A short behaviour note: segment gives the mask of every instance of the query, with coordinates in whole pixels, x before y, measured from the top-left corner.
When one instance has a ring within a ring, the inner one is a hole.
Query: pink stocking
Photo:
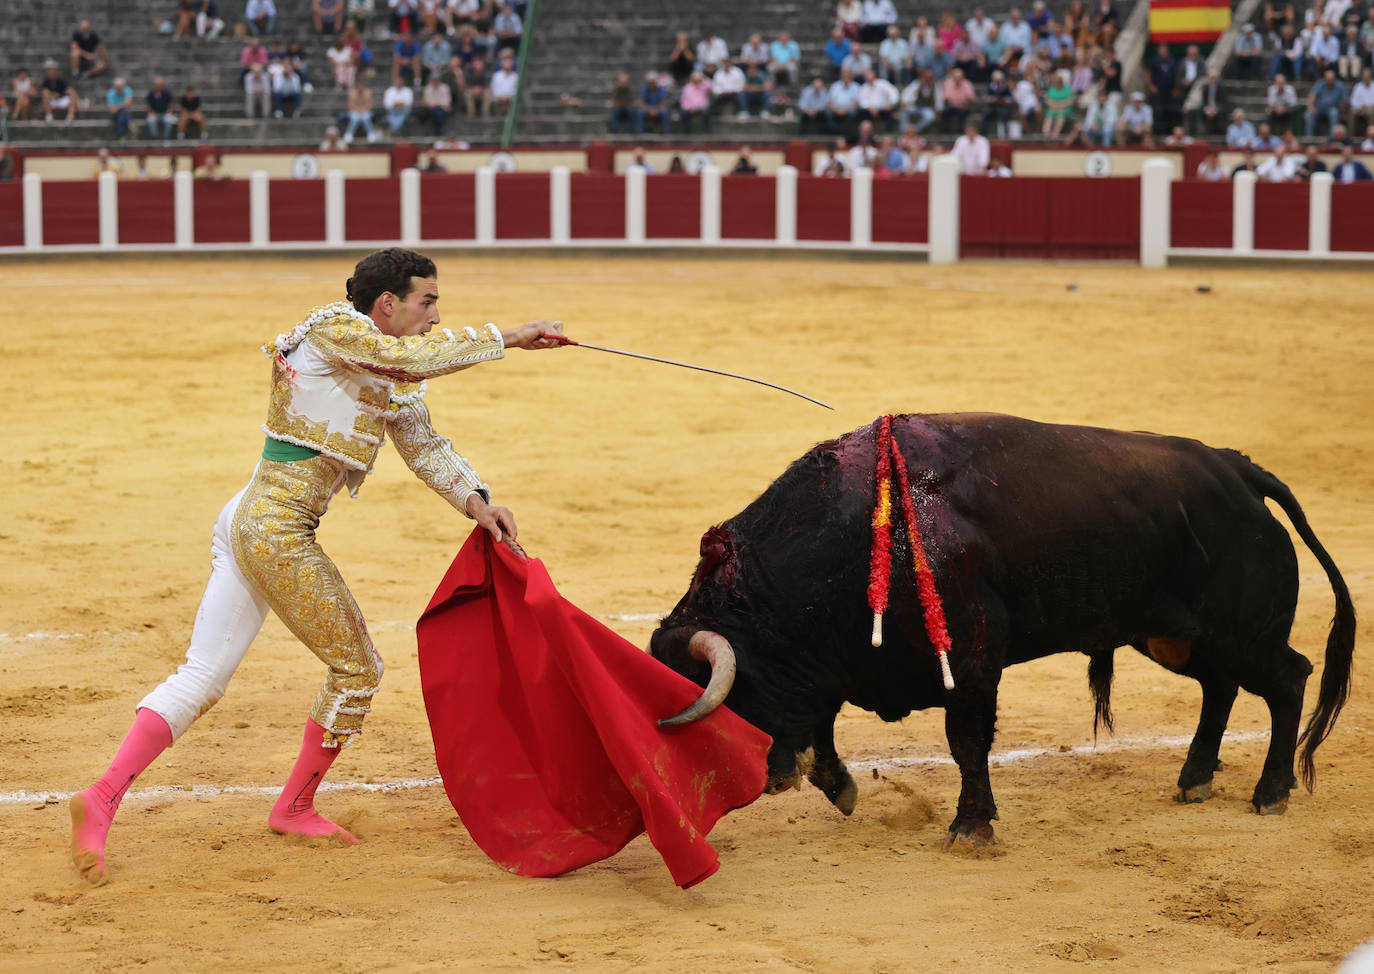
[[[105,881],[105,846],[107,835],[118,807],[131,784],[172,742],[172,733],[166,721],[152,710],[144,708],[137,711],[136,718],[121,744],[111,764],[102,777],[89,788],[73,795],[70,805],[72,824],[72,850],[74,863],[87,880],[98,885]]]
[[[317,812],[313,803],[315,792],[338,753],[339,747],[323,747],[325,729],[312,719],[307,719],[301,751],[284,789],[269,815],[269,826],[278,833],[317,836],[333,835],[350,845],[359,841],[350,833]]]

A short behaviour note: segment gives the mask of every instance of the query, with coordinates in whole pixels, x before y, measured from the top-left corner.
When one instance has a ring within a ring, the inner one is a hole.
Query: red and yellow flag
[[[1228,29],[1231,19],[1231,8],[1229,0],[1150,0],[1149,19],[1150,38],[1153,43],[1213,43]]]

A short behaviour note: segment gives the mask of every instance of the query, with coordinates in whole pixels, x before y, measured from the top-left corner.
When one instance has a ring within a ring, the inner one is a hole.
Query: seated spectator
[[[862,15],[862,4],[857,0],[839,0],[836,6],[835,20],[845,37],[856,41],[860,39]]]
[[[1314,73],[1319,77],[1329,68],[1334,73],[1338,65],[1340,54],[1340,42],[1333,34],[1329,24],[1321,23],[1313,34],[1309,43],[1308,54],[1312,62]]]
[[[1359,29],[1353,25],[1345,29],[1344,36],[1340,43],[1340,56],[1338,62],[1338,76],[1345,80],[1352,80],[1358,78],[1363,66],[1366,52],[1359,39]]]
[[[122,140],[129,136],[129,126],[134,96],[134,92],[123,77],[115,77],[111,86],[107,91],[106,98],[107,108],[111,117],[116,137]]]
[[[882,124],[890,130],[895,129],[897,120],[896,113],[900,100],[900,94],[892,83],[877,76],[871,68],[864,76],[864,82],[861,86],[859,100],[859,118],[872,122],[875,126]]]
[[[101,38],[93,31],[90,21],[83,19],[71,36],[70,51],[70,70],[73,78],[78,79],[99,74],[107,69],[109,60]]]
[[[175,11],[177,19],[172,37],[173,40],[189,39],[193,32],[197,10],[197,0],[179,0]]]
[[[374,0],[346,0],[346,21],[355,27],[360,33],[366,30],[374,13]]]
[[[300,78],[304,92],[309,93],[313,91],[313,86],[310,79],[310,71],[308,53],[298,41],[293,41],[287,45],[282,59],[289,61],[294,70]]]
[[[518,91],[519,75],[515,62],[514,53],[508,49],[501,53],[497,68],[493,73],[489,85],[491,107],[502,112],[507,110]]]
[[[1190,146],[1195,143],[1193,137],[1187,134],[1183,126],[1174,126],[1165,138],[1163,142],[1164,146],[1178,148]]]
[[[945,105],[942,120],[945,132],[955,132],[966,126],[969,113],[975,101],[976,96],[972,83],[966,79],[961,69],[953,67],[943,83],[943,98]],[[986,167],[986,157],[982,165]]]
[[[1298,160],[1293,156],[1289,155],[1284,146],[1280,145],[1274,151],[1272,156],[1255,169],[1256,176],[1259,180],[1274,182],[1286,182],[1291,181],[1295,178],[1298,166]]]
[[[1318,147],[1310,144],[1307,148],[1295,174],[1296,179],[1303,181],[1309,181],[1314,174],[1328,172],[1326,164],[1320,157]]]
[[[476,31],[481,22],[489,19],[486,0],[447,0],[444,12],[444,20],[448,34],[454,34],[466,27]]]
[[[149,138],[170,141],[176,119],[172,111],[173,95],[166,89],[164,77],[156,76],[151,89],[145,97],[147,109],[146,120]]]
[[[728,61],[729,57],[728,47],[723,39],[717,34],[713,32],[697,44],[696,69],[712,79],[717,69],[724,61]]]
[[[731,175],[757,175],[758,171],[757,166],[753,163],[751,150],[749,146],[742,146],[740,150],[735,164],[731,171]]]
[[[288,61],[283,63],[281,72],[272,81],[272,102],[274,118],[283,118],[289,110],[292,118],[299,117],[302,107],[303,83],[291,63]]]
[[[1015,105],[1011,88],[1007,83],[1003,72],[997,69],[993,73],[983,95],[983,116],[980,132],[986,136],[1004,137]]]
[[[250,118],[258,117],[259,112],[264,119],[270,115],[272,104],[272,81],[261,64],[254,63],[243,79],[245,117]]]
[[[1089,108],[1083,123],[1083,133],[1089,145],[1105,147],[1111,147],[1118,122],[1118,114],[1105,89],[1099,88],[1092,104]]]
[[[878,73],[880,77],[896,85],[903,86],[910,80],[910,71],[911,52],[908,42],[901,35],[896,24],[889,26],[887,36],[880,44],[878,50]]]
[[[798,109],[800,120],[799,133],[803,135],[813,132],[819,132],[828,130],[826,115],[829,99],[823,79],[815,76],[808,86],[803,89],[798,99]]]
[[[1283,74],[1277,74],[1268,88],[1266,97],[1267,111],[1266,119],[1272,128],[1282,131],[1292,130],[1298,113],[1298,100],[1296,90],[1287,81]]]
[[[862,78],[866,72],[873,68],[873,63],[871,57],[860,44],[853,44],[849,54],[841,65],[841,69],[849,71],[854,78]]]
[[[680,88],[691,76],[695,69],[696,63],[687,32],[677,32],[674,45],[668,59],[668,71],[673,80],[674,85]]]
[[[860,29],[860,40],[865,43],[878,43],[887,35],[889,27],[895,26],[898,18],[897,11],[892,0],[863,0]]]
[[[393,48],[393,68],[392,75],[393,85],[400,83],[409,86],[413,85],[419,72],[421,49],[409,31],[403,31]]]
[[[833,31],[823,50],[827,65],[827,79],[832,82],[838,79],[843,68],[843,64],[849,56],[852,48],[852,43],[845,35],[841,28],[836,27]]]
[[[491,113],[491,97],[488,74],[485,59],[479,55],[472,58],[463,69],[462,77],[463,83],[462,88],[466,107],[469,117],[476,117],[479,111],[483,117],[489,117]]]
[[[961,29],[960,34],[950,49],[949,54],[953,58],[954,64],[971,81],[980,81],[986,77],[986,63],[981,47],[974,45],[971,41],[966,30]]]
[[[842,71],[839,79],[831,85],[828,94],[827,122],[832,132],[851,132],[858,123],[859,100],[861,92],[861,88],[848,71]]]
[[[214,151],[209,151],[205,155],[201,164],[192,171],[195,179],[205,179],[215,181],[227,179],[228,175],[223,169],[219,156]]]
[[[772,83],[765,64],[755,63],[745,73],[745,84],[740,96],[740,118],[748,118],[751,112],[766,118],[772,95]]]
[[[479,56],[486,57],[483,47],[477,43],[475,30],[469,26],[464,26],[459,33],[458,43],[453,47],[453,56],[450,62],[450,69],[456,77],[460,77],[473,58]]]
[[[1030,25],[1023,20],[1019,9],[1011,8],[1007,21],[1000,26],[999,37],[1004,45],[1009,66],[1015,66],[1023,56],[1031,50],[1033,41]]]
[[[414,31],[418,26],[418,0],[386,0],[389,12],[389,28],[392,33],[397,34]]]
[[[1347,183],[1359,181],[1371,181],[1372,177],[1369,169],[1360,161],[1353,158],[1353,147],[1347,145],[1341,149],[1341,160],[1332,170],[1333,177],[1336,182]]]
[[[440,32],[440,20],[441,10],[444,5],[443,0],[419,0],[419,32],[422,35]]]
[[[316,33],[323,34],[329,34],[336,33],[341,29],[344,17],[344,0],[312,0],[311,6],[313,27]],[[337,128],[334,133],[337,139]]]
[[[240,59],[241,77],[245,76],[251,69],[253,65],[260,65],[265,70],[270,60],[269,52],[260,38],[255,37],[246,45],[241,53]]]
[[[351,89],[356,75],[355,52],[345,41],[344,35],[339,34],[325,54],[330,63],[334,81],[335,91]]]
[[[722,58],[712,79],[713,105],[718,106],[723,103],[731,104],[743,112],[743,94],[746,80],[743,71],[731,63],[730,58]]]
[[[962,174],[977,175],[986,173],[990,159],[990,144],[988,139],[979,134],[975,125],[968,123],[964,129],[964,133],[955,142],[950,154],[959,160]]]
[[[244,17],[253,36],[259,37],[272,33],[275,29],[277,13],[274,0],[246,0]]]
[[[755,33],[750,35],[746,43],[742,46],[740,54],[736,62],[747,74],[750,68],[755,66],[766,67],[769,59],[767,46],[763,44],[761,34]]]
[[[1189,110],[1187,120],[1188,125],[1195,136],[1211,136],[1220,134],[1223,121],[1227,116],[1228,99],[1224,84],[1221,80],[1217,69],[1209,68],[1201,87],[1201,102],[1197,108]]]
[[[946,11],[941,14],[939,25],[935,28],[939,47],[946,52],[951,51],[954,45],[963,34],[963,29],[951,12]]]
[[[940,115],[944,106],[942,89],[929,69],[922,69],[917,77],[904,88],[901,95],[899,125],[904,132],[910,127],[915,135],[932,125]]]
[[[437,148],[432,147],[422,154],[418,168],[420,172],[428,174],[443,173],[447,171],[441,163],[439,159]]]
[[[372,117],[374,102],[373,94],[362,78],[357,78],[349,92],[347,104],[348,124],[343,137],[345,143],[351,143],[357,128],[362,127],[369,142],[376,142],[377,135],[373,128]]]
[[[995,24],[989,26],[986,38],[980,48],[982,56],[981,62],[987,69],[1004,68],[1008,67],[1009,55],[1007,47],[1001,39],[1000,29]]]
[[[940,49],[933,28],[929,27],[925,17],[918,17],[917,22],[910,33],[908,40],[910,55],[909,72],[913,78],[917,76],[923,71],[930,71],[937,82],[942,80],[952,62],[948,55]]]
[[[1197,167],[1195,174],[1197,179],[1210,182],[1225,181],[1229,176],[1220,163],[1216,151],[1209,151]]]
[[[1230,175],[1233,180],[1241,172],[1246,172],[1255,173],[1257,168],[1254,159],[1253,150],[1247,146],[1242,149],[1243,156],[1242,161],[1233,168]]]
[[[1042,111],[1038,81],[1039,74],[1032,64],[1031,69],[1025,73],[1013,87],[1013,97],[1016,107],[1017,116],[1009,126],[1009,137],[1018,138],[1024,133],[1033,133],[1042,115]]]
[[[643,132],[643,121],[637,106],[637,101],[628,73],[621,72],[616,77],[610,101],[610,109],[609,132],[616,133],[622,125],[629,131],[637,134]]]
[[[319,152],[340,152],[347,151],[349,144],[342,140],[339,129],[337,125],[331,125],[326,128],[325,136],[319,146]]]
[[[1362,70],[1359,81],[1352,86],[1349,103],[1351,129],[1357,133],[1368,131],[1370,123],[1374,121],[1374,79],[1369,68]]]
[[[660,84],[657,73],[649,71],[639,94],[638,108],[642,121],[640,126],[658,130],[667,135],[670,131],[672,117],[670,97],[665,88]]]
[[[851,175],[861,169],[872,169],[877,157],[877,147],[872,140],[872,123],[867,121],[860,122],[847,156],[848,170]]]
[[[1251,147],[1258,151],[1271,151],[1281,145],[1283,141],[1273,134],[1270,125],[1266,122],[1259,125],[1254,138],[1251,143]]]
[[[422,92],[422,106],[416,110],[416,118],[422,123],[429,124],[434,135],[440,135],[452,109],[452,92],[437,72],[431,75]]]
[[[1013,176],[1013,171],[1003,163],[1001,157],[993,155],[990,160],[986,175],[995,178],[1009,178]]]
[[[1312,86],[1307,99],[1307,112],[1305,118],[1305,135],[1310,138],[1314,136],[1316,124],[1319,118],[1324,119],[1328,126],[1328,132],[1332,131],[1339,122],[1341,113],[1347,97],[1345,84],[1337,79],[1335,70],[1329,67],[1324,70],[1321,78]]]
[[[1076,96],[1069,83],[1069,71],[1059,70],[1053,74],[1045,95],[1045,112],[1041,136],[1053,140],[1059,139],[1063,134],[1066,125],[1072,127]]]
[[[1296,19],[1293,4],[1282,0],[1266,0],[1263,12],[1263,19],[1268,33],[1277,33],[1285,26],[1296,26]]]
[[[426,83],[432,77],[442,73],[447,67],[453,56],[452,45],[441,32],[430,33],[421,49],[420,57],[421,81]]]
[[[10,118],[16,120],[28,120],[33,100],[38,92],[38,88],[26,69],[21,67],[16,72],[12,81],[13,103],[11,109]]]
[[[97,153],[97,163],[93,175],[98,178],[102,173],[110,172],[118,176],[122,171],[122,164],[118,157],[112,155],[108,149],[102,147]]]
[[[1270,63],[1269,74],[1271,79],[1281,72],[1298,79],[1304,77],[1304,64],[1307,47],[1303,36],[1296,34],[1292,26],[1284,26],[1280,34],[1270,37],[1274,44],[1274,52]]]
[[[1226,131],[1226,145],[1230,148],[1249,148],[1253,146],[1257,136],[1255,126],[1247,119],[1245,110],[1237,107],[1232,114],[1232,120]]]
[[[496,47],[498,51],[508,49],[516,49],[520,47],[523,29],[522,21],[509,4],[502,4],[499,12],[493,20],[492,30],[496,38]]]
[[[1329,140],[1324,151],[1338,151],[1345,146],[1352,144],[1351,140],[1344,125],[1338,124],[1332,127]]]
[[[897,145],[892,136],[886,135],[880,139],[875,165],[875,176],[898,176],[907,174],[911,169],[911,159],[901,146]]]
[[[846,176],[848,172],[847,161],[848,152],[847,145],[844,139],[840,139],[835,144],[831,151],[818,157],[813,166],[813,176],[837,178]]]
[[[1154,113],[1150,105],[1146,104],[1143,91],[1134,91],[1131,96],[1129,105],[1121,114],[1118,124],[1118,130],[1122,137],[1123,143],[1153,146]]]
[[[980,48],[985,44],[992,32],[997,27],[992,19],[987,17],[982,7],[975,7],[972,15],[963,25],[966,34],[973,45]]]
[[[710,115],[712,83],[702,72],[694,72],[682,89],[679,101],[679,114],[683,133],[692,133],[693,123],[699,120],[704,131],[710,131]]]
[[[197,37],[207,40],[216,40],[223,31],[226,25],[220,14],[217,0],[199,0],[197,7],[196,20],[196,31]]]
[[[781,31],[769,47],[769,61],[768,68],[776,85],[794,85],[799,83],[800,65],[800,47],[787,31]]]
[[[192,85],[188,84],[178,102],[177,139],[184,139],[193,124],[197,127],[200,139],[204,140],[208,138],[208,131],[201,99]]]
[[[631,162],[627,165],[627,169],[632,168],[643,169],[646,174],[656,174],[656,169],[652,162],[648,160],[645,148],[642,146],[635,146],[633,150]]]
[[[1246,22],[1236,39],[1233,54],[1234,73],[1236,78],[1249,79],[1259,77],[1264,44],[1262,36],[1256,31],[1252,23]]]
[[[414,101],[414,94],[412,89],[407,85],[402,84],[398,81],[393,81],[393,84],[384,91],[383,100],[383,107],[386,114],[386,121],[393,136],[399,135],[410,115]]]

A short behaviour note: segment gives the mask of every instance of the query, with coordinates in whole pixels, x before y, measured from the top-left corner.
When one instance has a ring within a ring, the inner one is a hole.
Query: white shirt
[[[1355,84],[1351,90],[1350,97],[1350,106],[1355,109],[1374,107],[1374,81],[1368,82],[1361,81]]]
[[[824,154],[818,158],[813,167],[813,175],[818,176],[825,176],[837,159],[833,154]]]
[[[745,84],[745,76],[742,70],[736,65],[732,65],[727,69],[723,68],[718,70],[712,78],[712,90],[714,95],[736,94],[744,90]]]
[[[980,49],[987,43],[990,28],[996,24],[991,19],[984,17],[981,21],[975,18],[970,18],[964,25],[969,37],[970,42]]]
[[[862,168],[871,168],[878,150],[872,145],[857,144],[848,151],[848,169],[850,173]]]
[[[892,0],[864,0],[862,11],[862,23],[870,25],[881,25],[885,26],[896,22],[898,18],[897,12]]]
[[[961,171],[965,174],[982,174],[987,168],[990,156],[990,147],[988,139],[980,134],[971,138],[967,135],[961,135],[954,144],[951,154],[960,161]]]
[[[1004,165],[999,165],[998,167],[989,169],[987,173],[987,177],[1000,178],[1008,178],[1013,176],[1012,170]]]
[[[869,111],[887,111],[893,109],[899,101],[899,93],[893,84],[881,78],[875,78],[873,82],[864,84],[861,88],[859,102],[861,107]]]
[[[412,107],[414,98],[411,88],[401,85],[393,85],[385,90],[383,98],[383,105],[387,111],[398,111],[402,109],[408,110]]]
[[[1289,155],[1280,160],[1277,156],[1273,156],[1257,167],[1256,173],[1257,179],[1277,182],[1284,182],[1293,179],[1301,161],[1295,156]]]
[[[492,99],[499,100],[513,98],[517,90],[519,74],[513,70],[498,69],[491,77],[489,88]]]
[[[1017,82],[1013,90],[1013,98],[1022,114],[1032,114],[1037,110],[1039,103],[1038,95],[1035,84],[1031,81],[1024,78]]]
[[[1351,0],[1328,0],[1323,6],[1322,19],[1325,23],[1329,24],[1335,29],[1340,27],[1342,19],[1351,6]]]
[[[723,39],[717,36],[713,36],[699,42],[697,46],[697,60],[707,67],[714,67],[722,60],[729,57],[728,47]]]

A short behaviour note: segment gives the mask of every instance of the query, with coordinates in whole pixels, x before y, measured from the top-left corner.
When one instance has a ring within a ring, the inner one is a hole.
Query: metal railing
[[[507,149],[512,146],[524,96],[526,80],[528,72],[529,57],[539,4],[539,0],[530,0],[522,27],[521,41],[517,56],[519,69],[516,92],[508,107],[501,138],[501,147]]]

